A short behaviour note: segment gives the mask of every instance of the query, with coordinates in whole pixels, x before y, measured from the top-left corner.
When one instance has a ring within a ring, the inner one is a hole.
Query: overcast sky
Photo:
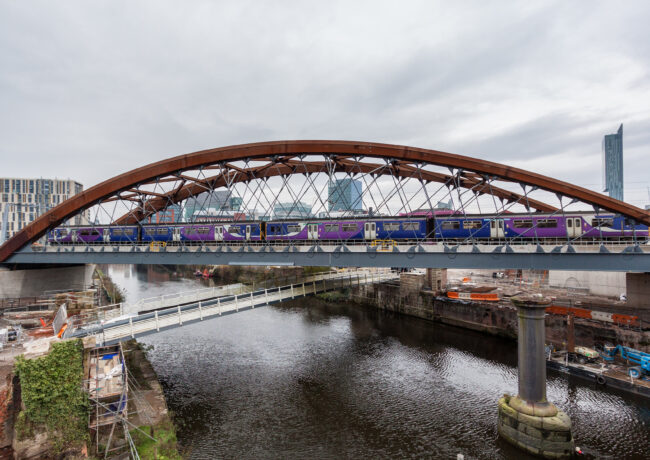
[[[600,190],[602,136],[624,124],[626,201],[639,206],[647,204],[650,173],[650,1],[601,2],[591,1],[500,2],[368,1],[278,1],[180,1],[0,1],[0,176],[73,178],[88,186],[127,170],[177,154],[238,143],[287,139],[338,139],[387,142],[448,151],[511,164]]]

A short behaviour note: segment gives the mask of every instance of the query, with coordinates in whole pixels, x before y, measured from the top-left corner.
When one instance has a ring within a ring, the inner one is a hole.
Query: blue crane
[[[650,375],[650,354],[629,347],[618,345],[617,346],[605,345],[603,348],[603,359],[607,362],[612,362],[619,352],[621,357],[631,363],[637,364],[637,366],[629,367],[627,374],[634,378],[639,378],[643,375],[647,376]]]

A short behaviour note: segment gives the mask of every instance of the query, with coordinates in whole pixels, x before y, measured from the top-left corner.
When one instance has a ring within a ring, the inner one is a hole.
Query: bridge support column
[[[546,399],[545,329],[544,324],[545,309],[550,301],[530,298],[512,298],[513,303],[518,309],[518,396],[505,395],[498,402],[498,432],[503,439],[528,452],[546,458],[569,458],[573,456],[575,449],[571,431],[571,419]]]
[[[647,321],[650,321],[650,273],[626,273],[626,291],[627,299],[626,303],[628,307],[631,307],[636,309],[640,318]]]

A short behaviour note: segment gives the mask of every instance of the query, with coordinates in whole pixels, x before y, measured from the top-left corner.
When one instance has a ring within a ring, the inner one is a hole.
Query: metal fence
[[[369,283],[381,282],[396,279],[399,275],[388,271],[380,272],[372,272],[364,270],[359,270],[310,276],[298,283],[270,289],[262,289],[242,294],[228,295],[207,300],[195,302],[187,305],[168,308],[137,316],[133,316],[105,324],[96,329],[90,328],[78,330],[74,336],[95,335],[98,344],[106,344],[115,343],[126,338],[132,338],[173,327],[179,327],[185,324],[253,308],[317,293]]]

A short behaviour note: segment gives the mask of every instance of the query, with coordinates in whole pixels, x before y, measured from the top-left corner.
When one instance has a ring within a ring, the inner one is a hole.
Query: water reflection
[[[191,453],[190,458],[400,458],[453,458],[463,452],[467,458],[519,459],[527,456],[496,438],[496,401],[502,393],[516,391],[516,347],[512,342],[472,332],[353,306],[326,304],[311,298],[276,307],[260,308],[146,337],[146,342],[155,346],[151,357],[179,426],[179,440]],[[650,404],[624,394],[606,392],[566,377],[550,374],[547,395],[573,418],[576,442],[596,458],[645,458],[650,441]],[[172,292],[180,286],[199,285],[195,280],[146,281],[138,270],[115,281],[129,285],[129,295],[147,295],[154,290]]]

